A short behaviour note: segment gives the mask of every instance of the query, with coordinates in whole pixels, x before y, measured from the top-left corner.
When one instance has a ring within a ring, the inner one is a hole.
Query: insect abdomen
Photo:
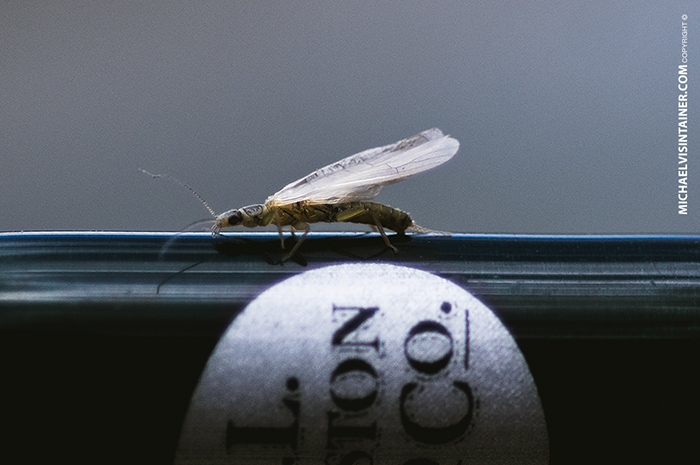
[[[375,225],[378,221],[383,227],[388,228],[401,234],[414,223],[408,214],[402,211],[382,204],[371,202],[351,202],[344,204],[338,204],[339,210],[336,214],[336,221]]]

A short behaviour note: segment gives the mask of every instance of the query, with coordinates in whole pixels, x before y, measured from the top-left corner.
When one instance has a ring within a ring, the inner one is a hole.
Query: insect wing
[[[291,183],[266,200],[268,204],[284,205],[302,201],[308,201],[316,203],[338,203],[352,201],[367,201],[373,199],[381,190],[383,186],[397,182],[416,174],[436,167],[452,158],[459,148],[459,142],[455,139],[445,135],[436,127],[396,143],[363,151],[322,168],[297,181]]]

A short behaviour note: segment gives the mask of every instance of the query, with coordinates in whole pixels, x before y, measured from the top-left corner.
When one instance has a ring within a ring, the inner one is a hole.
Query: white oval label
[[[465,465],[469,463],[547,463],[549,455],[545,421],[534,382],[514,340],[493,313],[464,289],[431,273],[385,264],[346,264],[309,271],[286,280],[261,294],[230,325],[210,358],[196,390],[182,430],[176,457],[176,464],[338,464]]]

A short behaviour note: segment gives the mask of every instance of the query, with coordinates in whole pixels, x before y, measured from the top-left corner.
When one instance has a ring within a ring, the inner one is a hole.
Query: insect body
[[[281,226],[290,226],[295,229],[304,229],[305,233],[289,255],[293,255],[296,251],[309,230],[308,223],[325,222],[346,222],[368,224],[377,227],[388,246],[397,251],[387,238],[383,228],[388,228],[400,233],[415,226],[409,215],[402,211],[382,204],[371,202],[351,202],[335,204],[315,204],[303,201],[288,205],[271,207],[267,205],[253,205],[229,211],[217,217],[217,228],[241,225],[249,227],[264,226],[273,223],[278,226],[281,233]]]
[[[250,227],[276,224],[282,239],[282,226],[305,231],[288,256],[292,256],[298,249],[309,231],[308,223],[323,222],[346,222],[367,224],[377,228],[387,246],[396,251],[385,234],[384,227],[403,234],[407,229],[425,231],[415,224],[408,214],[400,210],[371,201],[383,187],[437,166],[451,159],[459,148],[459,142],[455,139],[445,135],[436,127],[396,143],[363,151],[320,169],[299,180],[292,183],[268,198],[264,204],[230,210],[217,216],[213,230],[216,234],[221,228],[240,225]]]
[[[307,176],[288,185],[267,199],[265,203],[235,209],[216,215],[202,198],[190,187],[178,180],[166,175],[155,175],[142,171],[154,177],[166,176],[183,185],[196,195],[214,217],[213,233],[217,235],[222,228],[237,226],[255,227],[273,224],[277,226],[284,249],[282,226],[291,226],[292,230],[304,230],[304,234],[285,258],[293,256],[309,232],[309,223],[324,222],[346,222],[367,224],[377,228],[387,246],[398,252],[386,235],[384,227],[403,234],[407,229],[422,232],[429,231],[416,225],[406,212],[371,201],[385,185],[392,184],[419,173],[443,164],[454,156],[460,145],[456,139],[444,135],[437,127],[392,144],[367,150],[353,155],[315,171]]]

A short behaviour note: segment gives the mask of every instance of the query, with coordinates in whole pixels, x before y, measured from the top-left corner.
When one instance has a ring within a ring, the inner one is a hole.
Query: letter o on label
[[[452,336],[445,326],[435,321],[425,320],[413,326],[405,340],[404,345],[404,350],[405,356],[412,368],[421,373],[431,375],[438,373],[448,365],[452,357],[454,349],[454,344]]]
[[[375,369],[368,363],[361,359],[350,359],[344,361],[338,365],[331,375],[330,384],[330,394],[332,399],[336,406],[346,411],[355,412],[368,408],[374,404],[378,394],[378,375]]]

